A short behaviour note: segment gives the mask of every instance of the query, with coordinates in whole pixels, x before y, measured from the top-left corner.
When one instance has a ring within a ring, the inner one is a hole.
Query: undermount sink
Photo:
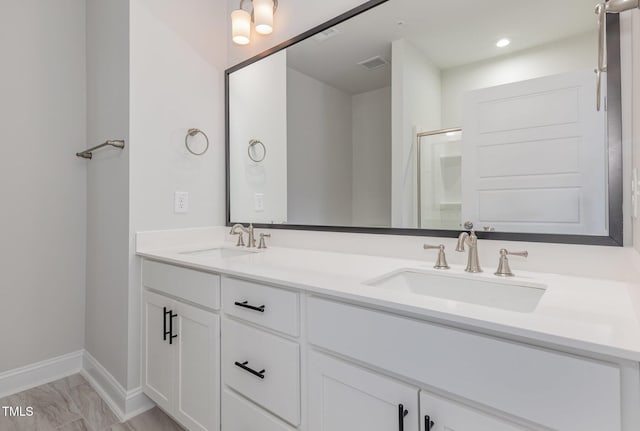
[[[253,253],[254,252],[241,249],[219,247],[217,248],[213,248],[182,252],[178,254],[200,257],[213,258],[227,258],[245,255]]]
[[[399,292],[432,297],[519,312],[530,312],[534,311],[545,292],[546,286],[538,283],[501,279],[492,280],[485,278],[476,278],[472,275],[443,275],[417,270],[400,270],[367,282],[365,284]]]

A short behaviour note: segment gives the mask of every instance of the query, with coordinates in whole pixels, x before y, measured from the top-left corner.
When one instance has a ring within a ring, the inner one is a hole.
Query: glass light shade
[[[253,0],[253,7],[256,33],[257,32],[264,35],[272,33],[273,29],[274,4],[273,0]]]
[[[235,10],[231,13],[232,27],[232,39],[234,43],[241,45],[245,45],[249,44],[250,40],[251,24],[251,15],[247,11],[240,9]]]

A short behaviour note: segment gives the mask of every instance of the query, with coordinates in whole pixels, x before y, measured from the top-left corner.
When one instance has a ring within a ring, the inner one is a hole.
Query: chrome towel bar
[[[77,152],[75,156],[87,159],[92,159],[92,152],[96,150],[100,149],[106,146],[110,146],[122,149],[125,147],[125,140],[108,140],[103,143],[94,147],[78,153]]]

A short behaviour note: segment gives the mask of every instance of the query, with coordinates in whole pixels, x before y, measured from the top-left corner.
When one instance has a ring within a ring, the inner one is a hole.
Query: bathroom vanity
[[[520,272],[508,281],[489,272],[468,275],[456,264],[449,271],[437,271],[427,262],[276,247],[258,251],[218,242],[205,247],[164,246],[154,249],[139,247],[138,253],[142,258],[143,334],[143,392],[190,430],[306,430],[310,431],[375,430],[441,431],[582,430],[632,431],[640,428],[640,329],[637,285],[557,275]],[[473,286],[476,297],[455,285]],[[435,288],[420,292],[419,285]]]

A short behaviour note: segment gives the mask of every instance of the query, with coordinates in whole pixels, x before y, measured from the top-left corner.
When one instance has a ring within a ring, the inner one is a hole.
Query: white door
[[[438,397],[425,391],[420,391],[420,431],[524,431],[529,429],[521,427],[488,414],[446,399]]]
[[[418,393],[417,389],[351,364],[316,352],[309,352],[309,431],[418,431]]]
[[[175,385],[176,401],[175,414],[177,419],[191,431],[216,431],[220,429],[220,399],[219,395],[220,381],[220,318],[214,314],[183,303],[177,303],[176,312],[177,328],[173,331],[179,336],[173,340],[176,350],[176,358]]]
[[[462,161],[462,221],[472,221],[477,229],[488,225],[499,231],[513,232],[606,235],[608,231],[606,195],[607,173],[605,111],[597,112],[595,106],[595,79],[592,69],[486,88],[467,93],[464,99]]]
[[[143,312],[143,329],[144,333],[143,358],[143,382],[144,392],[161,407],[167,411],[171,409],[173,398],[174,350],[173,345],[169,344],[169,334],[165,335],[165,331],[169,331],[170,319],[169,313],[175,308],[176,302],[165,297],[145,290],[143,294],[144,307]]]

